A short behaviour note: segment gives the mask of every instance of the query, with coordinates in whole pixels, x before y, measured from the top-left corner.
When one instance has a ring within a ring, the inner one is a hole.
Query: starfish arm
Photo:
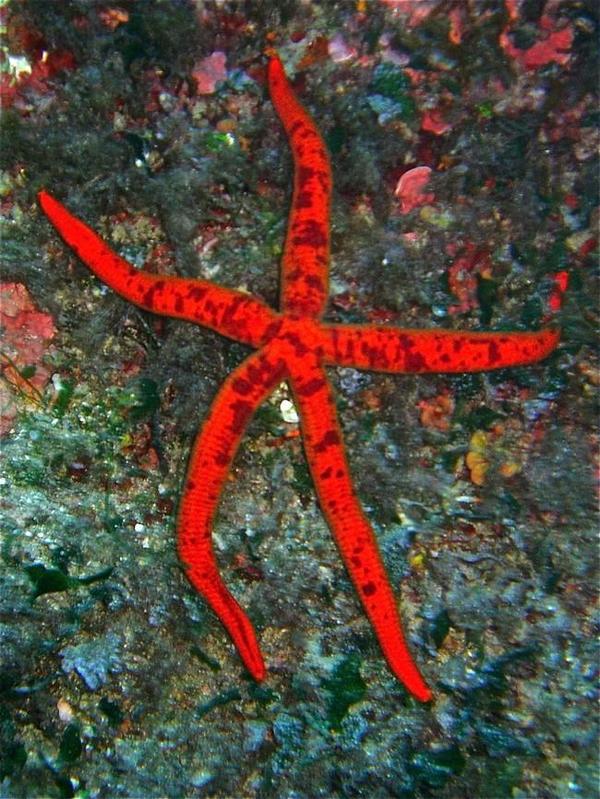
[[[285,367],[282,359],[271,356],[266,350],[260,350],[247,358],[227,379],[217,394],[195,443],[190,460],[179,511],[178,526],[178,550],[189,580],[209,604],[229,633],[247,669],[256,680],[264,679],[266,670],[252,625],[244,612],[225,586],[219,573],[212,545],[212,525],[221,493],[241,438],[255,410],[284,377]]]
[[[287,233],[282,260],[281,310],[318,318],[324,310],[328,298],[329,234],[329,214],[332,183],[331,170],[326,146],[312,118],[297,100],[287,78],[279,56],[273,55],[268,62],[268,81],[271,98],[289,139],[294,162],[294,186]]]
[[[388,327],[375,327],[364,325],[346,325],[333,324],[322,326],[322,337],[325,362],[332,365],[395,373],[411,373],[438,372],[442,373],[475,372],[529,364],[545,358],[556,348],[560,338],[560,331],[552,327],[533,332],[473,332],[467,331],[403,329]]]
[[[300,414],[305,450],[322,511],[330,527],[347,569],[393,673],[418,700],[429,701],[431,694],[411,656],[405,640],[395,599],[389,583],[373,531],[362,510],[355,493],[343,445],[333,397],[328,379],[323,369],[315,360],[312,367],[305,361],[290,369],[290,381]]]
[[[91,270],[98,277],[118,294],[147,311],[194,322],[248,345],[259,346],[267,329],[276,317],[276,313],[259,301],[243,293],[200,280],[152,274],[138,269],[112,251],[104,241],[90,228],[66,209],[62,204],[46,191],[40,191],[38,197],[41,208],[65,242]]]

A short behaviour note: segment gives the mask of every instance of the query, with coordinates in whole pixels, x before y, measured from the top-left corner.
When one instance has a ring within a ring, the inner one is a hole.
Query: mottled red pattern
[[[214,516],[232,460],[253,413],[283,379],[291,386],[299,413],[306,454],[320,504],[358,594],[393,673],[418,700],[427,701],[432,695],[413,661],[404,638],[395,598],[389,584],[374,534],[357,498],[347,461],[333,395],[324,366],[335,365],[390,372],[470,372],[531,363],[544,357],[556,347],[560,333],[552,328],[530,333],[479,333],[441,330],[414,330],[380,326],[331,324],[320,321],[328,296],[330,167],[325,145],[313,121],[295,97],[277,55],[271,55],[268,68],[270,95],[290,140],[295,166],[294,190],[282,265],[281,312],[274,311],[258,299],[205,281],[154,275],[137,269],[111,251],[99,237],[46,191],[39,192],[40,206],[66,242],[101,280],[127,299],[149,311],[194,322],[257,349],[229,376],[214,400],[193,449],[178,518],[179,552],[190,580],[214,610],[230,634],[248,670],[258,680],[265,678],[265,665],[250,621],[226,588],[218,572],[211,539]]]

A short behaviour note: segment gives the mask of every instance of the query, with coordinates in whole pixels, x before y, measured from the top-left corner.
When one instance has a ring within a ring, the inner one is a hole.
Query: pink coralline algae
[[[511,24],[507,26],[500,35],[499,42],[506,55],[515,60],[526,70],[534,70],[553,62],[562,65],[567,64],[571,56],[570,50],[572,45],[574,35],[572,27],[568,25],[557,29],[555,20],[549,14],[543,14],[539,20],[540,40],[527,49],[520,49],[513,44],[511,37]],[[507,0],[506,4],[510,19],[514,22],[519,19],[519,5],[512,0]]]
[[[442,111],[438,107],[424,112],[421,122],[421,129],[436,135],[442,135],[451,129],[451,124],[445,120],[444,120]]]
[[[402,214],[406,214],[418,207],[432,203],[435,198],[434,193],[424,193],[424,189],[428,182],[432,171],[430,167],[426,166],[419,166],[409,170],[402,175],[397,184],[394,194],[400,201],[400,209]]]
[[[49,344],[56,332],[52,317],[36,308],[25,286],[18,283],[2,283],[0,287],[0,326],[3,331],[2,348],[0,352],[0,361],[3,379],[0,383],[0,435],[6,434],[10,430],[17,411],[17,396],[36,401],[50,376],[50,371],[43,363],[43,359],[48,350]]]
[[[226,67],[226,56],[224,52],[220,51],[215,51],[209,56],[203,59],[196,64],[192,72],[192,76],[196,83],[196,89],[199,94],[210,94],[214,93],[218,82],[225,80],[227,74]]]

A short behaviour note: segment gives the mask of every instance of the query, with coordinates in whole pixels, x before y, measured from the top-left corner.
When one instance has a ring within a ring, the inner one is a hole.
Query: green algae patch
[[[55,387],[56,395],[52,406],[54,414],[58,417],[62,416],[66,413],[74,393],[75,387],[75,382],[57,377],[55,381]]]
[[[59,749],[58,761],[57,765],[67,766],[78,760],[82,753],[83,747],[81,739],[79,726],[74,723],[70,723],[66,728],[62,736]]]
[[[456,420],[469,432],[474,432],[478,430],[487,430],[498,420],[502,418],[502,414],[484,405],[471,409],[467,414],[456,413]]]
[[[70,576],[63,570],[56,568],[49,568],[42,564],[33,564],[24,568],[34,587],[34,599],[44,594],[60,592],[65,591],[85,585],[89,585],[95,582],[104,580],[109,577],[113,570],[113,567],[108,567],[94,574],[85,577],[75,578]]]
[[[411,89],[410,81],[400,68],[392,64],[382,63],[375,68],[367,101],[369,105],[378,116],[380,122],[384,123],[393,119],[412,120],[416,113],[416,105],[410,93]]]
[[[24,568],[34,587],[34,599],[44,594],[66,591],[74,586],[75,581],[59,569],[53,568],[48,568],[41,564],[35,564]]]
[[[130,397],[131,404],[128,409],[128,413],[129,419],[133,422],[139,422],[152,416],[160,409],[160,398],[157,384],[154,380],[147,378],[141,378],[133,385]]]
[[[111,726],[117,727],[125,721],[125,716],[118,703],[108,699],[106,697],[102,697],[98,704],[98,708],[100,711],[106,718]]]
[[[356,655],[350,655],[337,664],[330,677],[325,683],[325,688],[329,695],[329,700],[327,706],[327,717],[329,728],[333,731],[339,731],[343,720],[347,714],[351,706],[363,700],[366,694],[367,686],[360,673],[361,659]]]

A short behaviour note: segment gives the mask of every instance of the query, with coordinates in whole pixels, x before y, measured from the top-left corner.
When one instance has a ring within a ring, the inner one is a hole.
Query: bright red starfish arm
[[[279,58],[274,53],[268,64],[268,80],[271,99],[289,139],[294,162],[294,185],[288,227],[282,260],[281,298],[280,307],[283,312],[292,312],[305,316],[318,317],[323,313],[328,297],[329,241],[329,213],[332,182],[330,163],[326,147],[312,118],[295,97]]]
[[[247,358],[226,380],[214,400],[193,448],[188,468],[188,476],[183,490],[178,519],[178,550],[190,581],[210,605],[228,631],[248,670],[256,680],[265,678],[265,666],[252,625],[244,612],[225,586],[218,570],[212,546],[212,525],[223,487],[242,436],[255,410],[282,380],[285,373],[284,361],[276,354],[260,350]]]
[[[212,546],[211,534],[214,517],[231,463],[247,425],[259,404],[265,400],[282,379],[290,382],[298,406],[307,457],[323,513],[331,529],[349,573],[391,669],[415,697],[424,702],[432,696],[408,651],[395,601],[372,530],[356,496],[345,453],[331,389],[323,366],[333,365],[392,372],[470,372],[531,363],[547,356],[558,344],[559,332],[550,328],[532,333],[475,333],[466,331],[416,330],[360,325],[346,326],[319,322],[328,295],[329,219],[331,172],[326,149],[314,122],[295,97],[278,57],[272,54],[267,71],[272,100],[289,138],[295,166],[292,202],[282,262],[281,314],[251,296],[204,281],[152,274],[135,268],[111,250],[97,235],[44,190],[38,195],[42,209],[64,240],[101,280],[127,299],[146,310],[194,322],[258,349],[229,376],[214,400],[194,446],[179,511],[178,548],[189,578],[223,622],[250,673],[258,680],[265,677],[265,667],[252,625],[220,578]],[[564,274],[556,290],[561,294],[567,286]]]
[[[560,337],[559,329],[547,328],[532,332],[475,332],[438,329],[429,330],[409,329],[363,325],[325,325],[321,326],[324,337],[324,359],[327,364],[392,373],[423,373],[427,372],[448,373],[475,372],[529,364],[543,359],[555,349]]]
[[[276,313],[261,301],[241,292],[216,285],[207,281],[154,274],[138,269],[116,254],[94,231],[67,210],[62,204],[43,189],[38,195],[40,206],[65,242],[100,279],[121,296],[145,310],[158,314],[194,322],[245,344],[257,347],[264,337],[266,330],[276,317]]]
[[[373,627],[382,650],[393,673],[418,700],[429,701],[431,693],[414,663],[406,644],[395,599],[388,580],[374,533],[363,512],[355,492],[346,456],[332,392],[323,367],[316,358],[304,359],[299,364],[292,364],[290,382],[298,409],[307,459],[322,511],[328,523],[364,609]]]

